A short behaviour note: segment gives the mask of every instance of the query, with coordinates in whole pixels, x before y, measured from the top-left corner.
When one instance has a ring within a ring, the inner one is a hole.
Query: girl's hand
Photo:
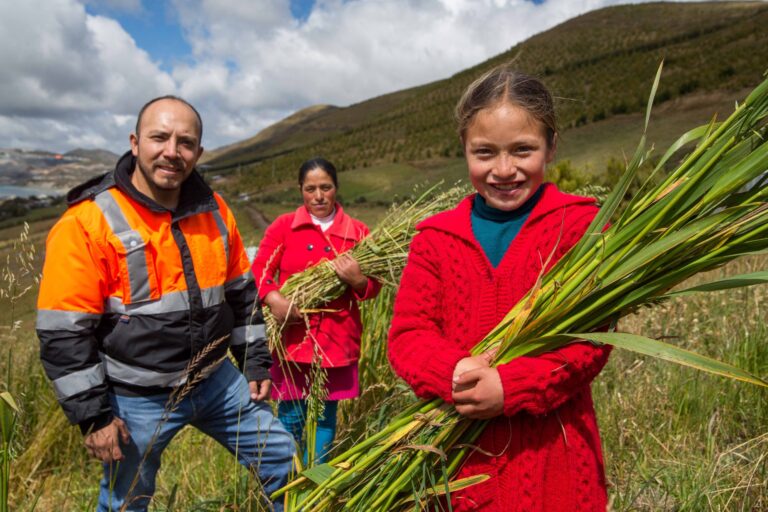
[[[348,253],[344,253],[334,259],[330,263],[340,280],[353,288],[359,294],[364,293],[368,283],[368,278],[363,274],[357,261]]]
[[[488,368],[496,354],[497,350],[493,349],[476,356],[467,357],[460,360],[456,365],[453,374],[453,390],[456,391],[457,381],[458,377],[469,371],[481,368]]]
[[[269,306],[272,314],[279,324],[300,322],[302,318],[301,314],[294,304],[293,304],[284,296],[279,291],[275,290],[268,293],[264,300],[264,303]]]
[[[501,379],[497,369],[493,367],[483,367],[467,371],[454,378],[454,389],[452,393],[452,397],[456,411],[463,416],[475,419],[490,419],[502,414],[504,406],[504,397]]]

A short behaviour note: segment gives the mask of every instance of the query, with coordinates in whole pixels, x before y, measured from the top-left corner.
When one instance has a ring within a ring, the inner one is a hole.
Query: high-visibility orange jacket
[[[136,163],[129,151],[120,159],[114,171],[74,188],[68,195],[69,208],[49,233],[38,301],[37,332],[41,342],[41,360],[69,421],[79,424],[84,432],[104,426],[113,420],[107,394],[149,395],[167,391],[187,381],[195,372],[212,370],[230,348],[249,381],[268,379],[272,359],[266,346],[264,325],[250,268],[233,215],[221,197],[211,191],[196,171],[182,185],[179,206],[171,212],[137,191],[129,179]]]

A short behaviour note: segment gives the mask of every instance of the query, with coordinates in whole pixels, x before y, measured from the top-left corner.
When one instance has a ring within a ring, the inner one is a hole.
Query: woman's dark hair
[[[553,100],[550,93],[541,81],[536,78],[517,71],[508,64],[503,64],[485,73],[469,85],[457,105],[455,111],[459,135],[463,143],[468,128],[478,112],[483,109],[496,106],[499,102],[508,102],[525,110],[537,121],[541,123],[545,129],[545,135],[549,148],[553,146],[558,131]]]
[[[311,170],[319,169],[323,171],[330,176],[330,177],[338,190],[337,171],[334,165],[330,162],[322,158],[318,157],[318,158],[309,159],[303,163],[299,169],[298,180],[299,185],[302,186],[306,176]]]

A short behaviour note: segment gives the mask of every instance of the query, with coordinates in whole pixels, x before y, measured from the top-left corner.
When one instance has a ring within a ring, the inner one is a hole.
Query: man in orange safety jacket
[[[267,494],[286,484],[293,451],[292,439],[263,400],[269,396],[271,356],[266,346],[263,317],[258,306],[256,288],[234,218],[223,199],[209,188],[194,168],[202,152],[202,121],[194,107],[179,97],[165,96],[149,101],[140,111],[135,131],[130,137],[131,150],[121,157],[113,171],[74,188],[67,196],[69,208],[49,233],[38,303],[37,331],[41,344],[41,360],[67,418],[82,429],[88,451],[104,463],[98,510],[146,510],[153,493],[162,451],[180,429],[189,423],[216,439],[238,457],[241,463],[257,471]],[[227,355],[228,348],[240,369],[234,367]]]

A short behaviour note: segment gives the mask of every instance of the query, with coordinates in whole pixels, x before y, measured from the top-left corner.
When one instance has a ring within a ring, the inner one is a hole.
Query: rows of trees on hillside
[[[760,3],[726,3],[652,4],[614,7],[586,14],[536,36],[490,60],[447,79],[411,90],[407,93],[378,98],[319,116],[313,123],[324,123],[323,130],[316,130],[305,145],[281,151],[260,148],[252,153],[242,148],[234,159],[225,155],[211,162],[214,168],[226,164],[228,171],[240,168],[238,190],[255,191],[269,183],[292,179],[301,162],[315,155],[325,155],[334,160],[342,170],[389,162],[407,162],[459,156],[461,152],[453,120],[453,108],[461,93],[472,80],[488,68],[513,59],[521,70],[540,76],[557,97],[561,128],[568,129],[623,114],[641,112],[645,107],[650,81],[661,60],[665,60],[665,73],[655,101],[661,103],[696,92],[736,91],[759,82],[768,59],[768,6]],[[316,136],[324,131],[328,134],[325,138]]]

